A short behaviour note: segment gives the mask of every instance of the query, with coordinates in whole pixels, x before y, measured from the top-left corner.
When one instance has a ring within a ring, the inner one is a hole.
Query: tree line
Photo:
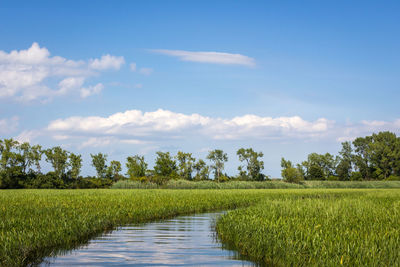
[[[307,160],[294,165],[291,161],[281,158],[282,178],[290,182],[298,182],[302,180],[340,180],[344,181],[355,180],[400,180],[400,138],[394,133],[386,131],[377,133],[370,136],[356,138],[353,142],[348,141],[342,143],[342,148],[338,155],[334,156],[329,153],[323,154],[312,153],[308,155]]]
[[[210,151],[205,159],[210,162],[207,164],[205,160],[194,158],[192,154],[180,151],[174,156],[167,152],[156,152],[157,155],[153,169],[149,169],[143,155],[135,155],[127,157],[125,165],[127,169],[125,176],[121,174],[122,168],[121,162],[114,160],[108,162],[108,155],[101,153],[91,154],[91,164],[96,170],[96,177],[84,177],[80,176],[82,165],[82,156],[68,151],[58,146],[46,149],[39,145],[32,145],[28,142],[20,143],[12,139],[2,139],[0,143],[0,189],[11,188],[98,188],[107,187],[116,181],[128,178],[134,180],[154,182],[161,185],[171,179],[202,180],[209,180],[213,177],[215,181],[222,182],[233,178],[228,176],[224,171],[225,164],[228,160],[228,156],[223,150],[217,149]],[[237,150],[238,159],[244,164],[238,167],[239,175],[234,178],[242,180],[254,180],[261,181],[268,177],[261,173],[264,168],[264,162],[260,159],[264,156],[262,152],[256,152],[251,148]],[[51,165],[52,170],[44,174],[41,170],[41,164],[44,160]]]
[[[96,177],[84,177],[80,176],[82,165],[82,156],[65,150],[59,146],[44,149],[39,145],[32,145],[27,142],[20,143],[12,139],[2,139],[0,143],[0,188],[96,188],[109,187],[113,182],[123,179],[146,181],[162,184],[171,179],[202,180],[213,180],[217,182],[222,182],[234,179],[239,180],[262,181],[269,177],[262,173],[264,168],[263,153],[255,151],[251,148],[240,148],[236,153],[241,164],[238,168],[237,176],[229,177],[224,171],[225,164],[228,160],[227,153],[220,149],[210,150],[205,160],[194,158],[192,154],[180,151],[175,155],[165,152],[158,151],[153,170],[149,169],[143,155],[135,155],[127,157],[125,164],[127,171],[125,175],[121,174],[122,168],[121,162],[114,160],[108,161],[108,155],[101,153],[91,154],[91,164],[96,170]],[[295,165],[291,161],[281,158],[282,178],[288,182],[299,182],[303,180],[385,180],[400,180],[400,138],[390,132],[380,132],[369,136],[356,138],[353,142],[343,142],[341,151],[335,156],[329,153],[323,154],[312,153],[308,155],[307,160]],[[52,170],[44,174],[41,170],[41,164],[43,160],[51,164]]]

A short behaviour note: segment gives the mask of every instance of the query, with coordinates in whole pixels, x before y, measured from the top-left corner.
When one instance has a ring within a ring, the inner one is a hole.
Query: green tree
[[[77,179],[79,176],[81,170],[82,164],[82,160],[81,155],[75,155],[74,153],[70,153],[69,158],[69,164],[71,168],[70,172],[71,174],[71,178],[73,179]]]
[[[54,170],[55,175],[59,178],[62,178],[66,171],[69,165],[68,162],[69,155],[68,151],[65,150],[58,146],[50,149],[45,150],[44,152],[46,156],[46,161],[50,163],[52,166]]]
[[[158,151],[160,152],[156,152],[157,156],[154,168],[155,173],[160,176],[164,176],[169,178],[178,176],[177,175],[177,168],[175,160],[172,158],[169,152],[164,152]]]
[[[126,168],[127,166],[127,174],[131,179],[140,177],[144,177],[146,174],[147,169],[148,165],[145,161],[143,156],[136,155],[134,156],[127,157]]]
[[[209,178],[210,169],[209,168],[204,160],[200,159],[194,164],[194,166],[193,167],[196,172],[195,179],[198,180],[208,180]]]
[[[399,175],[398,171],[400,168],[400,141],[394,133],[389,132],[380,132],[377,134],[372,134],[372,141],[369,145],[370,157],[371,162],[375,169],[375,176],[379,179],[385,179],[392,175]]]
[[[265,177],[261,172],[264,168],[264,162],[259,159],[263,157],[263,153],[261,152],[256,152],[251,148],[246,149],[242,148],[240,148],[237,152],[237,156],[238,154],[240,162],[245,162],[245,166],[239,166],[238,169],[240,173],[240,176],[246,178],[244,179],[255,180],[260,181],[265,179]]]
[[[18,146],[18,142],[12,139],[5,139],[0,141],[0,151],[1,155],[0,162],[0,188],[18,188],[18,179],[20,179],[22,175],[22,170],[20,162],[20,155],[15,152]]]
[[[364,180],[365,179],[372,178],[372,174],[374,170],[374,169],[371,162],[371,155],[370,144],[372,141],[372,136],[368,136],[364,137],[359,137],[354,140],[353,143],[355,153],[354,158],[354,163],[356,168],[361,174]]]
[[[18,161],[20,162],[22,170],[22,173],[25,174],[27,173],[27,169],[29,170],[33,163],[33,160],[31,156],[32,152],[32,150],[30,144],[27,142],[23,142],[25,143],[20,144],[17,146],[17,150],[19,151],[18,157]]]
[[[35,145],[31,147],[31,151],[30,156],[32,161],[36,168],[36,173],[39,174],[41,170],[40,161],[42,160],[42,156],[44,152],[42,149],[43,148],[39,145]]]
[[[282,178],[287,182],[294,183],[299,183],[302,179],[303,181],[303,177],[301,173],[298,169],[293,166],[292,162],[283,158],[281,158],[281,168],[282,166],[281,174]]]
[[[90,154],[92,159],[92,166],[95,167],[97,173],[97,177],[100,178],[104,178],[106,177],[107,167],[106,163],[107,161],[107,155],[105,154],[99,153],[97,154]]]
[[[18,160],[16,154],[13,150],[18,146],[18,142],[12,139],[3,139],[5,140],[1,140],[0,147],[1,158],[0,163],[0,167],[2,170],[6,170],[7,168],[16,166],[18,162]]]
[[[191,180],[192,180],[192,175],[195,162],[195,158],[194,157],[193,158],[191,153],[186,153],[179,151],[175,157],[178,163],[178,175],[184,179]]]
[[[213,162],[213,163],[211,166],[211,167],[214,171],[215,178],[219,183],[220,177],[224,168],[224,164],[228,161],[228,157],[226,153],[223,152],[223,150],[215,149],[217,150],[210,151],[207,157],[207,159]]]
[[[351,175],[352,171],[353,156],[352,151],[353,153],[351,142],[342,142],[342,149],[339,153],[338,162],[338,164],[336,168],[336,173],[338,176],[340,180],[350,180]]]
[[[120,175],[119,172],[121,172],[122,168],[121,163],[118,161],[112,161],[111,160],[110,165],[107,169],[107,176],[111,178],[111,179],[115,181],[119,179]]]
[[[330,176],[334,175],[335,173],[337,162],[333,155],[329,153],[323,154],[312,153],[308,155],[307,161],[302,162],[302,165],[305,169],[305,179],[310,180],[326,180]]]

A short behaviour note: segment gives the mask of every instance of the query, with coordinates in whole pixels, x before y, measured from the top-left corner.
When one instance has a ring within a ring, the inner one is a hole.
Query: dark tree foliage
[[[308,159],[297,167],[303,174],[305,179],[310,180],[323,180],[327,179],[350,180],[400,180],[400,137],[397,137],[395,133],[387,132],[380,132],[369,136],[356,138],[353,142],[346,142],[342,143],[342,148],[339,154],[335,159],[330,153],[322,154],[312,153],[308,155]]]

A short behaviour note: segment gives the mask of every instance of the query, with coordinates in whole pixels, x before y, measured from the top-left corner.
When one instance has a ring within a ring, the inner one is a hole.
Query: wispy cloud
[[[183,61],[187,61],[203,63],[219,64],[232,65],[242,65],[250,67],[254,67],[256,64],[254,59],[245,55],[228,53],[220,52],[207,52],[201,51],[195,52],[191,51],[177,50],[155,49],[156,50],[151,50],[152,52],[176,57]]]
[[[153,69],[151,68],[140,68],[139,72],[141,73],[139,74],[147,75],[147,76],[151,74],[153,71]]]
[[[99,71],[103,71],[112,69],[117,70],[125,61],[123,57],[117,57],[109,55],[104,55],[99,59],[91,59],[87,61],[81,60],[77,61],[68,59],[58,56],[51,56],[49,51],[45,47],[40,47],[38,43],[33,43],[31,47],[26,50],[12,51],[8,53],[4,51],[0,51],[0,98],[14,98],[23,101],[29,101],[36,100],[47,101],[57,96],[65,95],[72,92],[79,93],[83,97],[90,95],[86,93],[82,93],[82,88],[87,78],[99,74]],[[87,85],[87,89],[98,85]],[[54,84],[49,83],[50,79]]]
[[[6,134],[11,133],[17,130],[19,123],[19,118],[16,116],[13,117],[0,119],[0,134]]]

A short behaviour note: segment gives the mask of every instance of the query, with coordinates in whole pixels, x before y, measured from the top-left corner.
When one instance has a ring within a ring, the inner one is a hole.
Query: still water
[[[166,220],[151,223],[125,226],[92,240],[85,246],[58,256],[53,258],[46,258],[42,265],[43,266],[156,266],[256,266],[252,262],[241,260],[235,252],[224,249],[215,236],[214,227],[216,219],[223,213],[208,213],[186,216],[181,216]]]

